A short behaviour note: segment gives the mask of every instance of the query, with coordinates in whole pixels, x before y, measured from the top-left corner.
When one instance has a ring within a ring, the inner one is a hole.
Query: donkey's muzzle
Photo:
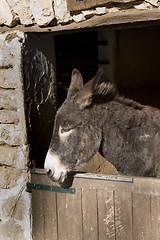
[[[58,182],[63,183],[67,177],[68,171],[67,165],[66,167],[61,161],[60,157],[56,154],[52,152],[49,150],[46,157],[44,167],[47,174],[49,176],[52,181],[54,181]]]

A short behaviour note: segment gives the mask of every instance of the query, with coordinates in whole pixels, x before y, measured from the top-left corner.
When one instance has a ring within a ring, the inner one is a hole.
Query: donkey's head
[[[75,69],[72,73],[71,79],[71,83],[68,91],[67,98],[61,107],[56,114],[54,127],[53,134],[48,152],[46,158],[44,166],[47,173],[53,180],[58,182],[63,183],[67,176],[68,172],[72,171],[90,160],[98,150],[100,146],[101,140],[101,130],[93,113],[95,107],[94,100],[95,96],[105,95],[111,85],[102,81],[102,76],[103,72],[102,69],[99,69],[95,77],[89,82],[83,86],[83,80],[81,75],[79,71]]]

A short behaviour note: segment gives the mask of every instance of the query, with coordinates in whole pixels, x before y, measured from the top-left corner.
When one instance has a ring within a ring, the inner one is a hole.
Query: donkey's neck
[[[121,96],[117,95],[114,100],[121,104],[123,104],[123,105],[131,107],[135,109],[141,110],[145,107],[143,105],[133,100],[126,98],[125,98]]]
[[[144,106],[131,100],[126,99],[122,98],[116,98],[116,99],[103,106],[99,110],[99,114],[101,114],[102,115],[98,117],[105,120],[104,121],[101,126],[102,132],[102,139],[100,149],[100,153],[118,169],[123,168],[123,164],[124,165],[126,169],[125,163],[126,164],[123,160],[119,154],[120,154],[124,146],[128,140],[128,138],[133,138],[133,136],[129,136],[129,133],[130,135],[132,131],[140,131],[139,130],[144,122],[146,117],[143,111]]]

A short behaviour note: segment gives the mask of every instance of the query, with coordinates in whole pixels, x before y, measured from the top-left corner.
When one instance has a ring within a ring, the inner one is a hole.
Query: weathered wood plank
[[[124,0],[126,1],[122,0],[67,0],[67,7],[69,11],[73,11],[82,10],[88,9],[92,7],[96,7],[101,6],[105,4],[113,2],[122,3],[131,2],[135,0]]]
[[[47,27],[43,28],[36,25],[30,26],[27,27],[23,25],[19,25],[14,27],[14,30],[17,30],[25,32],[47,32],[57,34],[64,34],[71,31],[73,32],[81,30],[81,31],[88,30],[92,30],[93,28],[98,30],[99,27],[107,29],[113,27],[111,28],[117,29],[121,28],[125,29],[126,28],[133,27],[133,24],[137,26],[149,26],[159,24],[160,18],[159,9],[153,8],[154,9],[142,10],[140,11],[133,9],[105,14],[101,16],[95,16],[91,18],[77,24],[76,22],[64,25],[59,25],[51,27]],[[0,27],[0,32],[9,31],[13,31],[13,28],[8,27],[4,26],[5,27]]]
[[[56,211],[57,206],[56,201],[56,194],[55,192],[43,191],[42,200],[43,209],[44,227],[44,236],[45,236],[44,240],[52,240],[50,239],[58,240],[57,231],[57,215]],[[42,183],[46,184],[45,183],[45,180],[42,175]]]
[[[58,240],[79,240],[83,239],[100,240],[106,239],[115,240],[129,240],[155,240],[160,239],[160,215],[159,211],[160,207],[160,179],[150,178],[143,178],[133,177],[133,183],[128,182],[110,181],[98,178],[91,178],[93,179],[83,178],[83,174],[79,177],[74,179],[72,187],[76,188],[76,194],[57,193],[38,190],[32,190],[32,201],[33,223],[33,240],[47,240],[51,239]],[[45,175],[32,174],[32,183],[35,183],[51,185],[59,185],[53,182]]]
[[[49,191],[37,190],[32,190],[32,205],[33,225],[33,239],[37,240],[48,240],[52,239],[56,240],[57,238],[57,228],[56,224],[57,224],[56,210],[55,193],[47,192]],[[34,180],[35,182],[40,180],[42,184],[46,182],[46,180],[43,175],[33,175],[32,177],[32,181]]]
[[[152,225],[152,240],[155,240],[160,239],[160,196],[151,196],[151,211],[152,217],[151,215]]]
[[[44,232],[44,226],[43,203],[43,199],[42,195],[43,195],[42,191],[40,191],[32,190],[32,209],[33,223],[33,227],[32,234],[33,240],[43,240],[45,239]]]
[[[76,194],[67,194],[57,193],[57,202],[58,222],[58,240],[81,240],[82,238],[82,218],[81,199],[81,191],[77,189]]]
[[[151,232],[151,201],[150,195],[145,194],[141,193],[141,194],[134,193],[133,196],[133,239],[136,240],[150,240],[152,239]]]
[[[98,220],[99,236],[99,240],[109,239],[110,240],[115,240],[115,226],[114,207],[114,199],[112,190],[111,192],[110,192],[106,190],[99,190],[97,191],[98,203]]]
[[[58,235],[58,240],[68,239],[67,238],[66,216],[67,218],[66,213],[66,194],[56,193],[57,197],[57,219],[58,223],[57,221]]]
[[[115,194],[114,198],[115,202],[115,223],[116,235],[116,239],[121,240],[130,240],[134,239],[132,237],[132,195],[126,191],[121,191],[123,192],[116,191]]]
[[[80,177],[76,178],[75,176],[72,186],[74,188],[79,188],[81,189],[83,185],[83,189],[108,189],[108,191],[124,191],[125,188],[128,192],[132,193],[134,192],[137,193],[149,194],[151,195],[160,196],[160,179],[146,177],[148,178],[138,177],[133,177],[133,183],[114,181],[109,181],[101,179],[102,180],[96,179],[87,179],[83,178],[83,173],[80,179]],[[32,182],[42,184],[41,175],[32,174]],[[59,186],[59,184],[51,181],[46,175],[42,176],[45,178],[46,184],[51,185]],[[96,174],[99,176],[105,176],[105,174]],[[122,177],[125,178],[125,176]]]
[[[83,229],[83,239],[92,240],[97,240],[98,238],[97,220],[97,198],[96,191],[95,189],[91,189],[85,190],[87,189],[82,189],[82,207]]]

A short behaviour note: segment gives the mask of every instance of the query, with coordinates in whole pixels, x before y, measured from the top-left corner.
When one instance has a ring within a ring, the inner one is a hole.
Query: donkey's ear
[[[92,91],[93,95],[95,92],[96,94],[99,89],[99,87],[103,82],[102,75],[103,77],[103,69],[101,68],[99,68],[94,78],[93,79]]]
[[[103,70],[101,69],[99,69],[96,74],[95,77],[86,84],[84,86],[77,94],[76,97],[76,101],[79,105],[81,108],[82,109],[90,105],[92,102],[94,92],[94,88],[95,90],[99,84],[100,81],[101,83],[101,79],[103,74]]]
[[[70,87],[69,87],[67,95],[67,98],[73,95],[80,90],[83,86],[83,79],[81,73],[76,69],[75,68],[72,72],[71,79]]]
[[[104,97],[110,98],[114,97],[117,93],[115,88],[114,85],[113,85],[109,82],[108,81],[104,81],[102,77],[103,73],[103,70],[100,68],[97,73],[93,80],[93,82],[92,91],[93,95],[106,96]]]

